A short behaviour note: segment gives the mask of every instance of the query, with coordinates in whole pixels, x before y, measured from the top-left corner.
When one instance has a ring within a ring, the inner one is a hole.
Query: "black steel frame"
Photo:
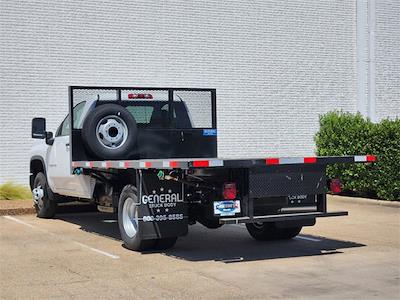
[[[70,158],[73,162],[74,144],[73,139],[74,131],[78,130],[73,127],[74,121],[73,109],[74,107],[74,90],[111,90],[116,92],[116,97],[115,101],[122,101],[121,96],[123,90],[132,90],[155,91],[168,91],[169,115],[170,121],[173,117],[173,109],[172,107],[174,99],[174,91],[189,91],[210,92],[211,96],[211,101],[212,125],[209,129],[217,129],[216,99],[216,89],[200,88],[178,88],[150,87],[123,87],[101,86],[68,86],[69,100],[69,105],[70,131]],[[73,171],[71,167],[71,172]]]
[[[170,114],[172,114],[173,91],[197,91],[210,92],[211,94],[212,123],[211,129],[216,129],[217,127],[216,99],[216,89],[200,88],[177,88],[149,87],[121,87],[99,86],[68,86],[69,100],[69,108],[70,124],[73,124],[73,109],[74,105],[73,98],[73,90],[79,90],[77,89],[86,90],[94,90],[98,89],[105,90],[115,90],[117,93],[117,97],[116,101],[121,101],[121,90],[147,90],[164,91],[168,91],[168,95],[169,107]],[[72,132],[73,126],[70,126],[71,134]]]

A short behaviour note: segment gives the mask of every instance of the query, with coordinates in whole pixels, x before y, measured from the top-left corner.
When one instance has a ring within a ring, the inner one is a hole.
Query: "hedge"
[[[29,188],[25,186],[21,185],[11,182],[7,182],[3,184],[0,184],[0,200],[21,200],[32,199],[32,195]]]
[[[377,124],[373,123],[361,115],[335,111],[320,116],[320,129],[315,138],[317,149],[317,155],[321,156],[340,155],[356,155],[373,154],[377,156],[377,162],[373,164],[336,164],[328,167],[327,172],[328,178],[339,178],[342,183],[344,191],[350,191],[359,195],[376,197],[387,200],[400,200],[400,119],[392,120],[384,120]]]

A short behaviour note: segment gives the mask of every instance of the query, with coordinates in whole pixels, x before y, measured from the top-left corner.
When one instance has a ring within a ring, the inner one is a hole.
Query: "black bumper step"
[[[297,213],[283,214],[273,215],[255,216],[252,218],[248,217],[228,218],[223,218],[219,219],[219,224],[235,224],[244,223],[267,222],[283,221],[292,220],[298,220],[310,218],[325,217],[345,216],[348,215],[348,211],[337,211],[335,212],[309,212]]]

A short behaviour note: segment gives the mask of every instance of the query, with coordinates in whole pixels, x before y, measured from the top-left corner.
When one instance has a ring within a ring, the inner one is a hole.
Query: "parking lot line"
[[[31,228],[35,228],[34,226],[30,224],[16,218],[11,216],[2,216],[6,219],[11,220],[20,224],[27,226]]]
[[[72,241],[76,244],[84,248],[86,248],[98,253],[104,255],[113,259],[119,259],[119,256],[115,255],[112,254],[105,251],[100,250],[89,246],[76,241]]]
[[[3,216],[4,218],[15,222],[34,229],[56,237],[62,240],[72,242],[78,245],[83,248],[88,249],[97,253],[108,257],[114,259],[119,259],[119,256],[115,255],[99,249],[95,248],[89,246],[71,239],[59,236],[53,233],[38,227],[34,226],[19,219],[11,216]]]

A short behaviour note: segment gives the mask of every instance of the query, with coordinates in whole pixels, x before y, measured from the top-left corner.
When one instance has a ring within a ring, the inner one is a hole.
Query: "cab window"
[[[78,127],[82,117],[83,109],[85,106],[86,101],[83,101],[76,105],[73,110],[74,118],[74,128]],[[60,125],[56,133],[56,136],[64,136],[69,134],[70,132],[70,122],[69,113],[64,120]]]

